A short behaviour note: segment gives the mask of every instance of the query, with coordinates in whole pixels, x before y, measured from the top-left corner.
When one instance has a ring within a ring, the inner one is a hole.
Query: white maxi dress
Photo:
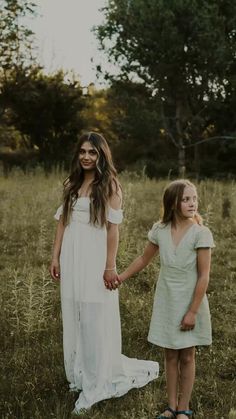
[[[61,299],[62,309],[64,361],[66,374],[71,390],[82,390],[75,404],[74,412],[79,414],[83,409],[88,409],[96,402],[113,397],[120,397],[133,388],[142,387],[152,380],[158,377],[159,367],[158,362],[133,359],[128,358],[121,353],[121,331],[119,307],[118,290],[112,291],[106,289],[102,280],[106,262],[107,240],[107,232],[106,227],[96,227],[89,222],[90,216],[90,199],[86,197],[79,197],[73,207],[70,224],[66,227],[64,232],[60,256],[61,278]],[[111,223],[120,224],[122,220],[122,210],[109,209],[107,220]],[[54,217],[58,220],[63,212],[60,205]]]

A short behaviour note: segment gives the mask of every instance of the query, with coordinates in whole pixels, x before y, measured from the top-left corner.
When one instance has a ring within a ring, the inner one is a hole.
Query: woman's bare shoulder
[[[109,200],[109,206],[114,209],[121,209],[122,205],[122,191],[121,186],[118,181],[114,179],[112,183],[112,193]]]

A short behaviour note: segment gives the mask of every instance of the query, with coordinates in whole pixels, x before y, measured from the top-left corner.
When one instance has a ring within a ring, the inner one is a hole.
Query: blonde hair
[[[195,184],[186,179],[179,179],[170,183],[166,188],[164,192],[163,199],[163,208],[161,220],[162,224],[167,224],[171,222],[175,224],[175,215],[181,215],[181,202],[183,195],[185,187],[190,187],[196,190]],[[194,216],[194,221],[198,224],[202,224],[202,219],[198,211]]]

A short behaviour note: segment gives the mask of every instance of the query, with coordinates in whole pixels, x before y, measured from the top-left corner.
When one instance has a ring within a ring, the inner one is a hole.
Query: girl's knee
[[[187,348],[180,350],[180,352],[179,359],[181,364],[190,364],[194,362],[195,358],[195,348],[193,347],[189,348]]]
[[[165,358],[166,362],[178,362],[179,356],[179,352],[178,350],[170,349],[165,349]]]

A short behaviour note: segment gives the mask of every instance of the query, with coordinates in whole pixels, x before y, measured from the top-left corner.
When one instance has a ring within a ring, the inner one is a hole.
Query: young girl
[[[168,398],[168,406],[158,418],[160,419],[169,418],[185,419],[192,415],[189,404],[195,377],[195,345],[210,345],[212,340],[209,308],[206,294],[209,278],[211,254],[211,248],[214,247],[212,235],[209,229],[202,225],[201,218],[198,213],[198,200],[195,186],[187,180],[176,180],[169,184],[164,193],[163,200],[163,215],[161,221],[153,225],[148,235],[149,242],[146,247],[143,254],[136,259],[119,277],[120,283],[140,271],[147,266],[155,254],[159,251],[160,255],[161,267],[154,300],[153,310],[148,339],[152,343],[165,348],[165,368]]]
[[[64,360],[66,373],[72,391],[82,390],[76,403],[74,413],[79,414],[85,409],[89,409],[96,402],[112,397],[120,397],[132,388],[143,386],[158,376],[158,363],[126,358],[121,352],[121,336],[118,291],[117,292],[116,254],[118,246],[118,225],[122,220],[121,204],[122,200],[121,191],[112,159],[111,152],[105,139],[99,133],[91,132],[82,135],[78,142],[72,162],[71,172],[64,184],[64,199],[55,216],[58,222],[50,270],[53,280],[61,279],[61,292],[63,331]],[[108,289],[115,291],[110,292],[105,288],[103,279]]]

